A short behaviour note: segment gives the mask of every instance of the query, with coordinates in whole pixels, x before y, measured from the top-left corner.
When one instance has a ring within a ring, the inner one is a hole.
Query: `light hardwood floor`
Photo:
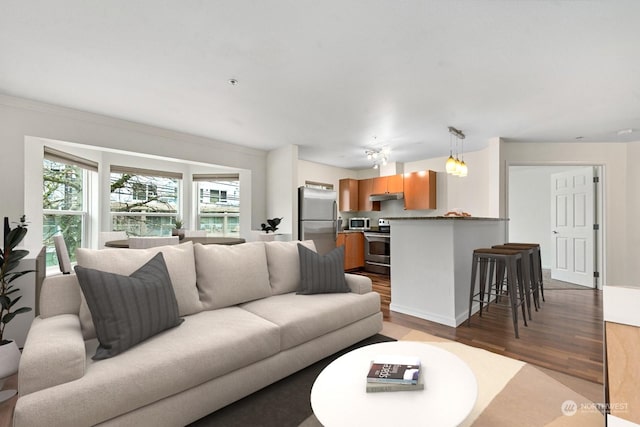
[[[480,317],[476,313],[471,320],[471,328],[463,324],[456,329],[418,318],[390,311],[387,294],[393,285],[388,276],[369,273],[357,272],[372,278],[375,290],[381,293],[381,307],[386,321],[466,344],[590,381],[603,384],[603,333],[602,292],[562,282],[545,280],[545,299],[539,311],[532,313],[533,318],[525,328],[520,318],[520,339],[515,338],[509,308],[492,304],[489,311]]]

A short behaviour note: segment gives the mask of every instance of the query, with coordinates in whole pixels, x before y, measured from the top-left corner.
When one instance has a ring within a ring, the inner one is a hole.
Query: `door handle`
[[[553,231],[552,230],[553,234],[558,234],[558,231],[554,230]]]

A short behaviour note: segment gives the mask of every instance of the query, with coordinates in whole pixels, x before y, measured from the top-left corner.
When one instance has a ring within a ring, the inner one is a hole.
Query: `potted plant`
[[[172,236],[178,236],[180,240],[184,239],[185,235],[183,226],[183,222],[180,217],[176,217],[175,221],[174,222],[174,227],[172,230]]]
[[[28,230],[24,214],[15,228],[10,228],[8,218],[4,217],[4,249],[0,249],[0,380],[17,372],[20,356],[20,352],[15,342],[5,338],[4,334],[6,326],[16,315],[31,311],[31,307],[21,307],[16,309],[15,306],[22,296],[18,294],[20,290],[11,283],[18,278],[34,270],[14,271],[21,259],[28,255],[29,251],[14,248],[23,240]],[[9,393],[3,392],[0,398],[0,402],[12,396],[16,391],[9,391]]]
[[[261,223],[262,231],[264,231],[268,234],[270,231],[276,233],[274,232],[278,229],[277,225],[278,226],[283,218],[282,216],[281,218],[279,218],[267,219],[267,223],[270,225],[266,225],[265,223]]]
[[[277,239],[275,233],[278,228],[278,226],[283,218],[279,218],[267,219],[266,222],[261,224],[261,230],[264,234],[259,235],[260,240],[267,241],[272,241]],[[273,234],[268,234],[271,232]]]

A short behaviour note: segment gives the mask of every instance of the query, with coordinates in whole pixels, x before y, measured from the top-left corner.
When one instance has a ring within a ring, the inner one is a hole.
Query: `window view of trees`
[[[129,235],[148,236],[169,236],[175,220],[178,215],[179,197],[179,188],[181,180],[174,178],[138,174],[123,172],[112,172],[110,182],[111,191],[110,202],[110,207],[112,222],[112,231],[126,231]]]
[[[77,166],[58,162],[45,159],[43,165],[43,243],[46,247],[46,267],[58,265],[58,262],[53,241],[53,235],[60,233],[64,236],[71,260],[75,262],[75,249],[81,247],[84,233],[86,213],[84,192],[87,171]]]
[[[232,179],[221,179],[217,180],[213,178],[205,180],[200,180],[194,177],[197,184],[198,204],[198,229],[202,229],[207,230],[207,234],[212,236],[233,237],[239,237],[240,230],[239,223],[240,206],[239,191],[239,177]]]
[[[47,268],[59,265],[52,236],[59,233],[63,235],[72,262],[76,261],[75,253],[77,248],[90,246],[87,242],[92,241],[88,233],[94,214],[90,212],[89,191],[92,178],[98,171],[98,163],[45,145],[43,167],[43,243],[46,247]],[[176,219],[182,216],[180,200],[182,192],[182,174],[178,173],[111,165],[109,206],[111,218],[111,231],[126,231],[128,235],[151,236],[170,236]],[[240,237],[239,217],[240,213],[239,174],[193,174],[193,202],[197,204],[196,221],[190,228],[205,230],[209,236]],[[96,195],[100,201],[103,195]]]

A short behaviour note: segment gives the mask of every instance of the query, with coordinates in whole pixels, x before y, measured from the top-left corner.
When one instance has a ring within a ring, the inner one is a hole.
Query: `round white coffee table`
[[[467,364],[454,354],[435,346],[420,342],[398,341],[375,344],[356,349],[336,359],[321,372],[314,383],[311,393],[311,404],[316,417],[326,427],[363,425],[370,426],[416,425],[446,427],[459,425],[470,413],[476,401],[477,395],[477,382],[475,376]],[[371,360],[382,355],[392,355],[415,356],[421,359],[421,375],[424,375],[424,390],[416,391],[382,392],[366,393],[366,377]]]

